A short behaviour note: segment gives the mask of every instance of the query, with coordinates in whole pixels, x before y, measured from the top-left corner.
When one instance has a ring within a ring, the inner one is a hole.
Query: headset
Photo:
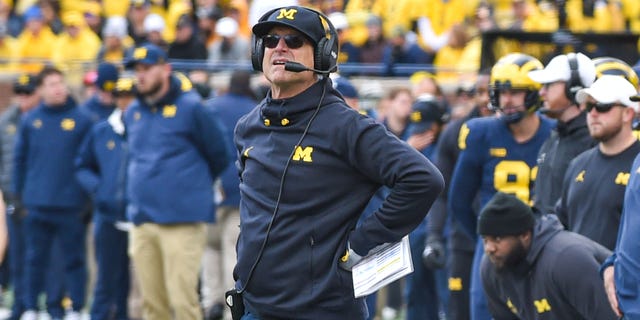
[[[578,61],[575,53],[568,53],[567,55],[570,72],[570,76],[569,80],[565,83],[565,93],[566,97],[570,100],[572,104],[577,104],[576,99],[576,95],[578,91],[584,87],[584,86],[580,77]]]
[[[289,71],[299,72],[307,70],[322,74],[328,74],[337,71],[337,62],[339,49],[338,42],[338,35],[335,28],[327,16],[320,12],[309,8],[299,7],[300,10],[306,10],[314,13],[318,16],[319,22],[325,30],[325,37],[318,40],[314,50],[314,65],[312,69],[307,66],[303,66],[297,63],[289,63]],[[261,38],[253,35],[252,40],[253,40],[251,56],[252,65],[254,70],[262,72],[263,70],[262,66],[265,49]],[[277,8],[267,12],[259,19],[258,23],[267,21],[270,16],[282,8]]]

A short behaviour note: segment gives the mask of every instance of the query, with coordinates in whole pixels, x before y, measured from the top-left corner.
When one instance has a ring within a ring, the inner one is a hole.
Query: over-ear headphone
[[[321,71],[330,72],[334,72],[337,70],[338,48],[338,35],[336,30],[326,15],[318,11],[304,7],[297,7],[303,10],[307,10],[316,14],[320,23],[325,31],[325,37],[312,40],[317,41],[314,50],[314,64],[313,68]],[[256,71],[263,71],[262,65],[265,49],[261,38],[253,35],[251,58],[253,69]],[[273,13],[283,8],[277,8],[267,12],[259,19],[258,23],[266,21]]]
[[[577,92],[584,87],[584,86],[580,77],[578,61],[575,53],[568,53],[567,55],[570,72],[570,76],[569,80],[565,83],[565,94],[567,98],[572,102],[570,103],[576,104],[576,100],[575,100]]]

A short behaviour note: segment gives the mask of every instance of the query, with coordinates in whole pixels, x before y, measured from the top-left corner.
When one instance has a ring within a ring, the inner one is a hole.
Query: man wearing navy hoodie
[[[128,319],[127,306],[130,279],[129,274],[129,260],[127,252],[128,242],[128,234],[125,227],[125,194],[127,146],[122,115],[128,106],[128,100],[119,97],[134,96],[134,88],[133,77],[123,76],[114,85],[113,92],[118,108],[105,120],[95,124],[85,138],[75,161],[76,169],[76,179],[87,193],[91,195],[95,209],[93,216],[93,241],[97,267],[96,280],[90,313],[91,319],[104,320],[115,318],[119,320]]]
[[[126,111],[124,117],[129,149],[127,185],[127,217],[135,225],[130,232],[130,250],[143,300],[143,318],[158,320],[181,319],[202,319],[202,314],[197,294],[198,279],[206,238],[206,225],[214,221],[213,182],[229,163],[228,154],[231,148],[224,138],[224,129],[209,109],[204,107],[200,97],[186,77],[173,73],[165,52],[155,45],[148,44],[134,48],[126,67],[134,68],[138,98]]]
[[[88,198],[74,178],[74,158],[85,135],[91,127],[91,120],[77,108],[67,89],[62,72],[53,67],[45,67],[38,76],[37,85],[42,101],[39,106],[22,118],[15,147],[13,189],[16,202],[23,204],[27,211],[24,223],[24,230],[26,237],[26,257],[24,302],[26,311],[21,319],[36,319],[39,294],[42,290],[54,238],[60,238],[63,253],[65,285],[73,304],[70,318],[79,317],[79,312],[84,306],[86,289],[85,238],[86,230],[81,216],[88,206]]]
[[[303,7],[293,6],[274,9],[266,13],[253,28],[255,39],[252,55],[253,69],[263,71],[271,86],[266,98],[253,110],[239,121],[235,130],[235,143],[239,157],[237,164],[240,176],[240,234],[237,247],[238,261],[234,272],[237,277],[236,290],[242,292],[244,305],[243,319],[366,319],[367,313],[364,298],[354,298],[351,267],[376,246],[398,241],[419,225],[443,187],[443,179],[436,167],[417,151],[397,138],[374,120],[347,106],[340,94],[333,88],[328,74],[336,70],[338,47],[336,32],[330,22],[318,12]],[[383,185],[389,188],[389,195],[376,211],[356,226],[359,218],[373,194]]]

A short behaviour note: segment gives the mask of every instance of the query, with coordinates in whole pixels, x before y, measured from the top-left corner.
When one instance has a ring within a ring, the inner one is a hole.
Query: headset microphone
[[[333,69],[329,70],[319,70],[307,67],[302,64],[297,62],[287,61],[284,66],[285,70],[298,73],[300,72],[307,71],[311,71],[315,73],[326,75],[327,75],[333,71]]]

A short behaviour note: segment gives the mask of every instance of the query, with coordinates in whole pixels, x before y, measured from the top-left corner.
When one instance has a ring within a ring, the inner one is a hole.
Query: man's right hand
[[[622,313],[619,307],[617,298],[616,293],[615,281],[614,276],[614,267],[609,265],[603,272],[604,285],[608,300],[613,310],[618,317],[622,317]]]

